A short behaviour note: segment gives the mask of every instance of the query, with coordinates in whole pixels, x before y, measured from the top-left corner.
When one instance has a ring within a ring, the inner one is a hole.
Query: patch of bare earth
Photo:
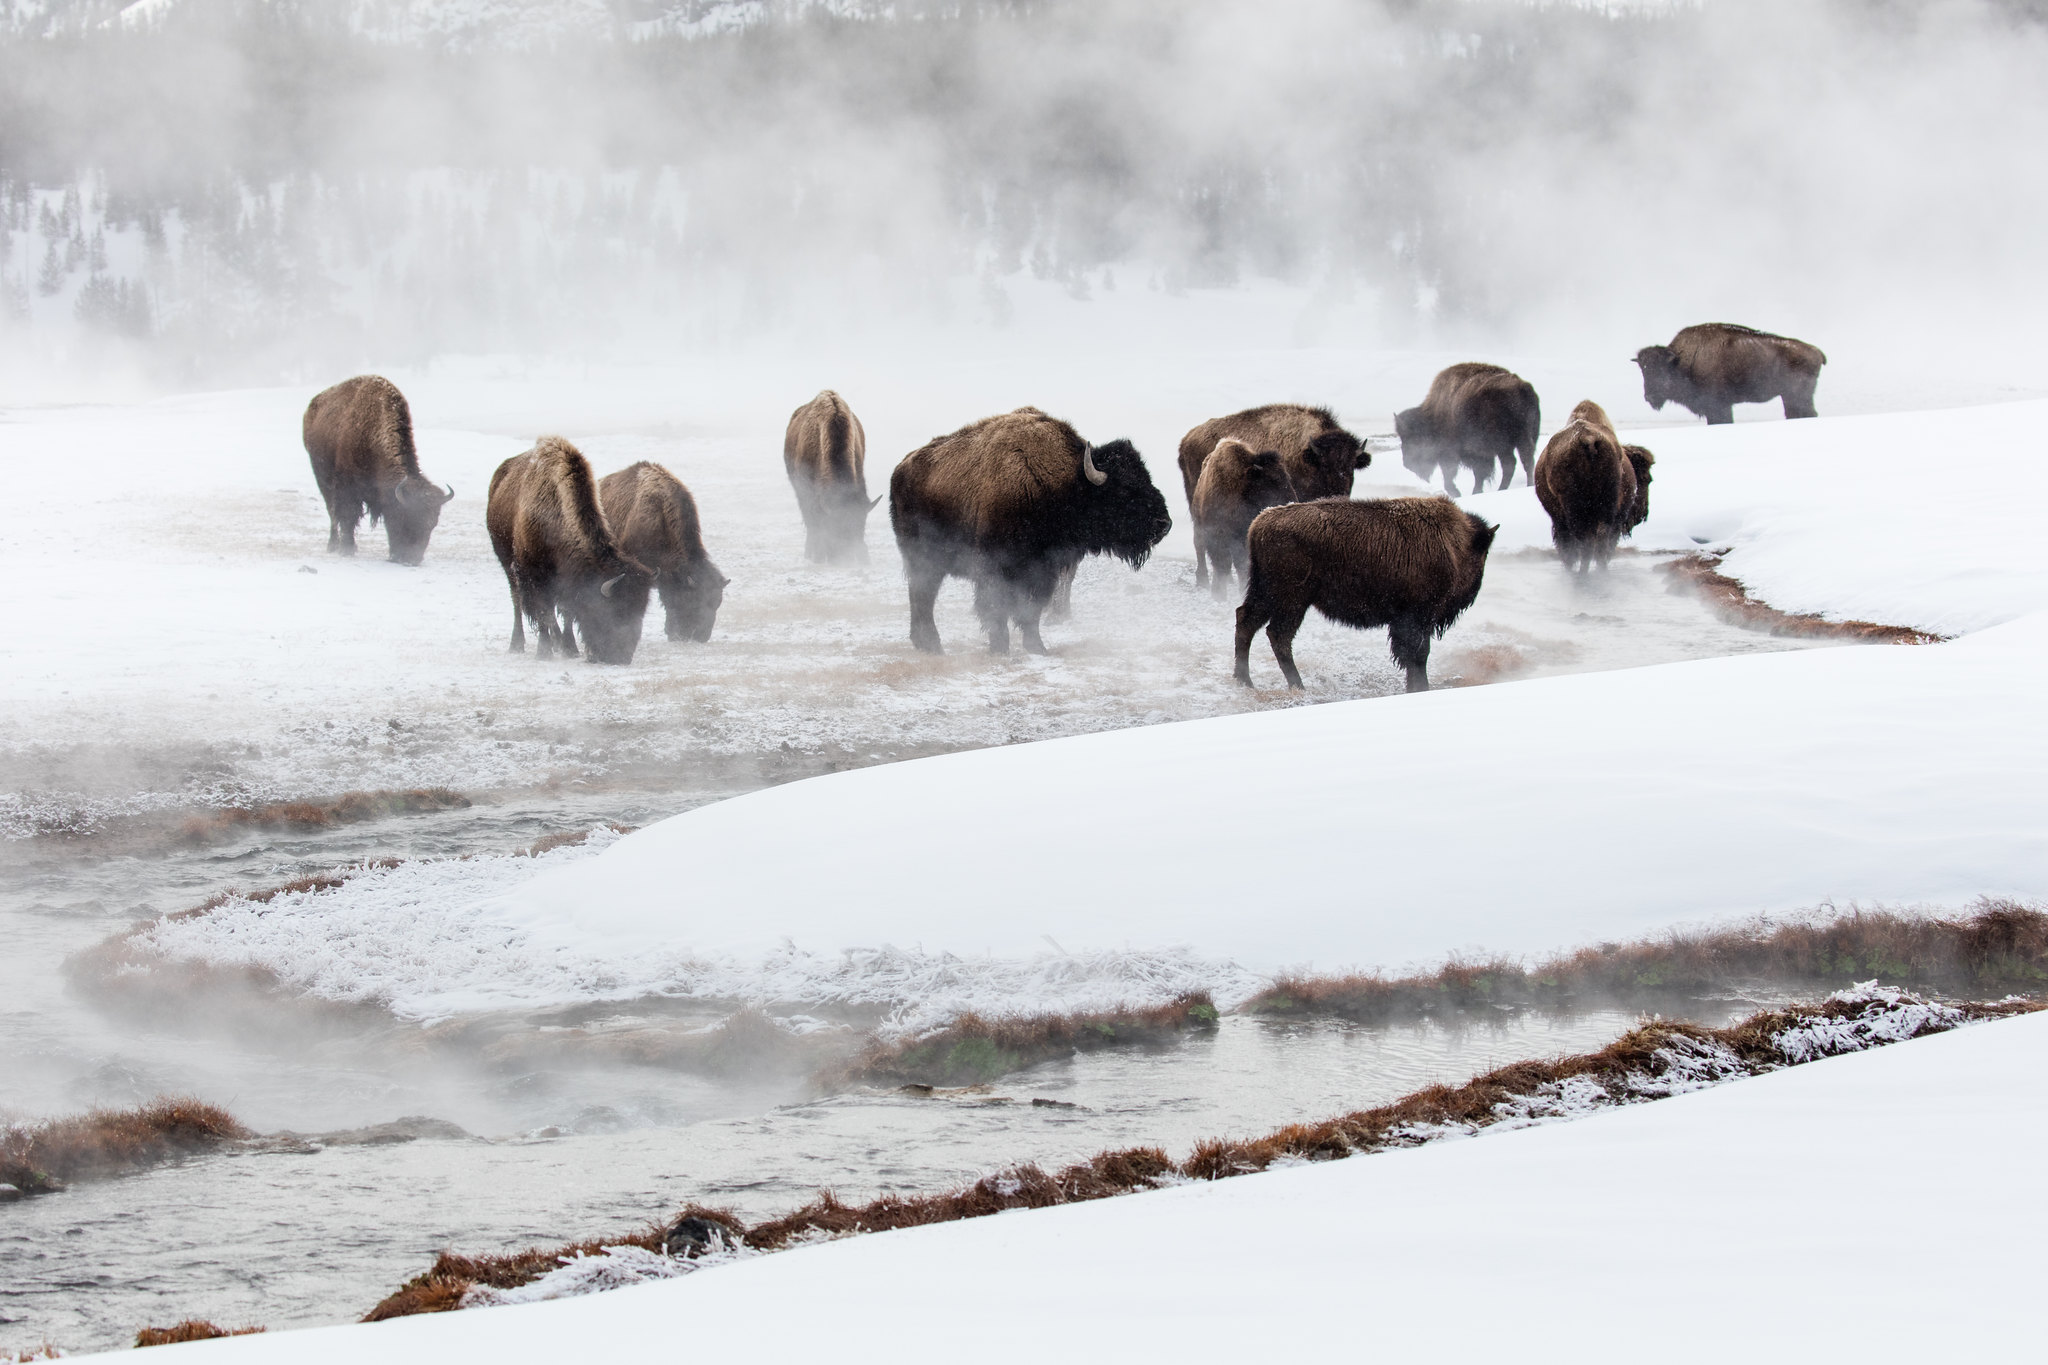
[[[1660,567],[1691,588],[1722,620],[1731,624],[1785,637],[1842,639],[1873,643],[1927,644],[1940,642],[1944,637],[1915,629],[1858,620],[1836,621],[1816,614],[1784,612],[1751,596],[1742,582],[1719,572],[1720,556],[1695,554],[1681,557]]]

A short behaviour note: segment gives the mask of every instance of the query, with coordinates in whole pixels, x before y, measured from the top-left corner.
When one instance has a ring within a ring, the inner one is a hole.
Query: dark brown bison
[[[1111,554],[1139,568],[1171,527],[1171,518],[1137,451],[1126,439],[1092,447],[1067,423],[1030,407],[984,419],[934,440],[902,459],[890,478],[890,514],[909,586],[912,643],[921,650],[942,650],[933,612],[937,593],[947,575],[969,578],[975,583],[975,607],[994,653],[1008,652],[1011,622],[1019,626],[1026,650],[1044,653],[1038,623],[1059,577],[1091,553]]]
[[[792,414],[785,435],[785,466],[806,528],[805,558],[826,563],[868,563],[864,534],[867,515],[881,498],[868,499],[864,470],[865,440],[863,427],[843,398],[827,389]]]
[[[1234,439],[1257,451],[1276,451],[1297,498],[1350,497],[1356,470],[1369,467],[1371,455],[1358,438],[1340,426],[1329,409],[1276,403],[1204,422],[1185,433],[1177,451],[1190,511],[1203,463],[1221,440]],[[1196,582],[1199,587],[1208,581],[1207,555],[1198,543],[1196,554]]]
[[[420,565],[444,504],[454,497],[454,489],[435,486],[419,469],[408,404],[396,386],[382,377],[365,375],[346,380],[317,394],[309,403],[302,424],[303,441],[330,518],[329,552],[354,556],[356,527],[366,510],[373,526],[381,519],[385,525],[391,562]]]
[[[1532,479],[1541,409],[1536,391],[1527,381],[1498,365],[1470,362],[1449,366],[1435,377],[1422,404],[1396,414],[1395,421],[1405,467],[1426,482],[1433,473],[1440,475],[1448,495],[1459,496],[1454,473],[1461,466],[1472,473],[1474,493],[1484,492],[1497,463],[1501,489],[1510,486],[1518,455],[1526,477]]]
[[[1604,410],[1590,399],[1575,406],[1568,423],[1550,438],[1536,467],[1536,496],[1552,521],[1554,543],[1565,566],[1582,571],[1596,560],[1604,570],[1617,543],[1647,516],[1651,453],[1640,446],[1623,446]]]
[[[1292,640],[1311,606],[1339,623],[1363,629],[1389,626],[1392,658],[1406,670],[1408,692],[1428,690],[1427,663],[1431,646],[1477,597],[1496,527],[1436,496],[1382,500],[1318,500],[1267,509],[1252,522],[1248,535],[1250,574],[1244,603],[1236,612],[1235,677],[1250,687],[1249,652],[1253,636],[1263,626],[1289,688],[1303,686],[1292,655]]]
[[[522,616],[532,620],[538,640],[537,657],[577,654],[576,632],[580,629],[590,662],[628,664],[637,649],[654,574],[619,550],[600,508],[589,463],[573,445],[558,436],[542,437],[533,448],[500,464],[490,483],[485,520],[494,550],[505,572],[515,606],[510,651],[522,652],[525,646]]]
[[[1819,372],[1826,362],[1825,353],[1808,343],[1734,324],[1715,323],[1691,326],[1679,331],[1668,346],[1645,346],[1634,358],[1641,371],[1645,401],[1658,410],[1672,400],[1714,425],[1733,422],[1733,404],[1781,400],[1785,418],[1815,417],[1814,396]]]
[[[704,547],[696,504],[688,488],[661,465],[643,461],[603,477],[598,486],[600,505],[616,545],[626,557],[650,570],[665,613],[665,633],[671,641],[709,641],[728,580],[717,568]]]
[[[1256,452],[1240,441],[1227,438],[1219,442],[1203,463],[1191,501],[1196,548],[1208,559],[1213,571],[1213,596],[1225,598],[1233,572],[1241,586],[1247,581],[1246,533],[1253,519],[1266,508],[1294,501],[1293,488],[1276,451]]]

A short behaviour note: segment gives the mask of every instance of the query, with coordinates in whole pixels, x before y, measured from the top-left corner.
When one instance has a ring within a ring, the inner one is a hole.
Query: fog
[[[2048,135],[2048,32],[2036,7],[2013,4],[1753,3],[1611,7],[1419,0],[1352,3],[679,4],[673,6],[156,0],[133,6],[14,0],[0,57],[0,350],[15,373],[132,374],[166,386],[307,380],[461,352],[620,358],[776,345],[855,352],[878,337],[949,344],[1018,327],[1019,292],[1053,285],[1073,306],[1032,316],[1078,336],[1138,335],[1156,301],[1262,288],[1286,292],[1285,334],[1234,338],[1249,345],[1518,347],[1623,354],[1695,320],[1737,320],[1834,344],[1851,335],[1945,355],[2010,346],[2048,294],[2037,234],[2048,199],[2037,156]]]

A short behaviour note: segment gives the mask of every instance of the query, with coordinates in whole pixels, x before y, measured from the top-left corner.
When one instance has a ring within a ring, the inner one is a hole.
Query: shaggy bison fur
[[[881,498],[868,499],[864,472],[865,432],[849,406],[837,393],[826,389],[792,414],[785,434],[785,467],[805,525],[805,557],[813,562],[866,564],[869,560],[864,538],[866,518]]]
[[[1426,482],[1435,472],[1452,498],[1459,495],[1454,473],[1461,466],[1472,473],[1474,493],[1483,492],[1498,464],[1501,489],[1510,485],[1518,455],[1526,478],[1532,478],[1541,409],[1536,391],[1527,381],[1499,366],[1469,361],[1451,366],[1437,374],[1421,405],[1399,412],[1394,419],[1405,467]]]
[[[1255,452],[1241,441],[1227,438],[1219,442],[1203,463],[1191,500],[1196,552],[1206,557],[1213,570],[1213,596],[1225,598],[1233,572],[1241,586],[1247,581],[1246,533],[1253,519],[1266,508],[1294,501],[1292,485],[1276,451]]]
[[[386,528],[390,561],[415,566],[421,563],[444,504],[454,498],[454,489],[437,487],[420,472],[408,404],[397,387],[379,375],[350,378],[319,393],[309,402],[302,424],[303,441],[330,518],[329,552],[353,556],[357,524],[366,511],[373,526],[381,519]]]
[[[890,478],[890,515],[909,586],[912,642],[920,650],[942,650],[933,612],[939,587],[948,575],[971,579],[975,586],[975,608],[994,653],[1008,652],[1011,622],[1019,627],[1026,650],[1044,652],[1038,624],[1060,576],[1091,553],[1110,554],[1138,568],[1171,527],[1170,515],[1137,450],[1125,439],[1093,447],[1065,422],[1029,407],[979,421],[934,440],[902,459]]]
[[[1496,527],[1438,497],[1379,500],[1321,500],[1267,509],[1252,522],[1248,535],[1250,578],[1243,605],[1236,612],[1235,677],[1250,687],[1249,652],[1253,637],[1262,626],[1289,686],[1298,690],[1303,685],[1292,655],[1292,640],[1311,606],[1339,623],[1363,629],[1388,626],[1393,659],[1406,670],[1407,691],[1428,690],[1427,663],[1431,646],[1477,597]]]
[[[665,612],[665,634],[670,641],[709,641],[728,581],[710,559],[703,543],[697,507],[689,489],[661,465],[643,461],[605,476],[598,484],[600,506],[616,545],[626,557],[650,570]]]
[[[1328,409],[1277,403],[1206,421],[1185,433],[1178,452],[1185,493],[1191,510],[1203,463],[1221,440],[1234,439],[1256,451],[1277,451],[1296,498],[1350,497],[1356,470],[1369,467],[1371,454],[1357,437],[1343,428]],[[1207,555],[1198,544],[1196,555],[1196,582],[1199,587],[1208,581]]]
[[[1815,417],[1814,395],[1819,374],[1827,359],[1820,349],[1802,341],[1732,324],[1718,323],[1686,327],[1666,346],[1646,346],[1634,358],[1641,371],[1645,400],[1656,410],[1674,401],[1714,425],[1733,422],[1733,404],[1781,400],[1785,418]]]
[[[590,663],[630,663],[637,648],[654,575],[619,549],[600,509],[588,461],[573,445],[559,437],[547,436],[528,451],[504,461],[492,475],[486,512],[487,529],[513,598],[514,618],[509,650],[522,653],[525,646],[522,615],[534,623],[538,658],[577,654],[576,632],[580,629]]]
[[[1550,438],[1536,467],[1535,484],[1538,500],[1551,519],[1554,545],[1566,566],[1583,572],[1595,560],[1605,569],[1617,543],[1647,516],[1651,455],[1644,447],[1622,445],[1605,411],[1596,402],[1583,401],[1574,408],[1569,423]]]

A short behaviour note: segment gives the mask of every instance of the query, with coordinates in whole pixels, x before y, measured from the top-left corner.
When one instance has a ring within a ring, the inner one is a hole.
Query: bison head
[[[1403,465],[1413,474],[1426,481],[1436,472],[1441,462],[1441,443],[1436,425],[1422,407],[1414,407],[1396,414],[1394,421],[1397,435],[1401,443]]]
[[[444,505],[454,497],[452,486],[444,490],[419,475],[407,474],[392,488],[383,508],[391,562],[415,566],[422,562],[432,533],[436,527]]]
[[[670,641],[692,640],[700,643],[709,642],[725,588],[731,582],[708,559],[675,571],[660,582],[660,592],[665,614],[665,632]]]
[[[1355,470],[1369,467],[1371,455],[1355,435],[1341,429],[1323,432],[1311,440],[1301,454],[1302,463],[1318,475],[1321,488],[1297,490],[1307,496],[1349,496],[1352,489]]]
[[[822,529],[823,557],[829,563],[865,564],[869,561],[865,543],[865,523],[872,510],[883,499],[879,496],[869,500],[862,489],[836,486],[826,494],[826,503],[822,510],[825,524]]]
[[[1245,469],[1244,494],[1248,507],[1255,510],[1296,501],[1296,492],[1278,453],[1274,451],[1264,451],[1255,455]]]
[[[579,581],[568,595],[567,606],[583,636],[587,656],[590,663],[630,664],[637,649],[653,580],[644,567],[622,560],[611,575],[601,579],[593,577]]]
[[[1105,445],[1083,448],[1082,480],[1077,489],[1079,538],[1086,551],[1111,554],[1138,569],[1173,525],[1165,500],[1154,484],[1139,453],[1128,440],[1118,439]]]
[[[1667,402],[1681,398],[1682,377],[1676,354],[1669,346],[1654,345],[1641,349],[1633,359],[1641,371],[1645,401],[1654,409],[1661,410]]]
[[[1632,467],[1636,481],[1636,492],[1624,530],[1631,530],[1648,518],[1649,486],[1652,480],[1651,469],[1654,463],[1654,457],[1651,452],[1640,446],[1628,445],[1623,447],[1623,452]]]

